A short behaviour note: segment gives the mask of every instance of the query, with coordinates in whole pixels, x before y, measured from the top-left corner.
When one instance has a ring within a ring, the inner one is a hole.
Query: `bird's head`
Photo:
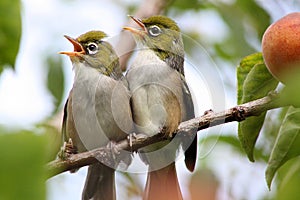
[[[184,48],[181,34],[180,29],[176,23],[171,19],[165,16],[152,16],[143,20],[130,16],[135,22],[139,25],[140,29],[129,27],[125,27],[122,29],[132,32],[134,37],[136,41],[140,46],[152,49],[163,61],[169,62],[170,66],[176,69],[183,66],[184,54]]]
[[[64,54],[69,56],[74,66],[75,65],[80,63],[80,62],[84,64],[84,66],[91,67],[96,69],[102,73],[106,75],[110,75],[119,62],[118,57],[112,47],[109,43],[103,40],[106,36],[105,32],[99,31],[90,31],[83,34],[78,37],[79,38],[74,39],[71,37],[65,35],[65,38],[69,40],[73,44],[74,50],[73,52],[60,52],[60,54]]]

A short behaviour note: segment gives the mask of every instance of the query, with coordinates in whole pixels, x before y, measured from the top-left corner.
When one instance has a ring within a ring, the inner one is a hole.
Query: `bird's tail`
[[[148,173],[146,185],[143,197],[143,200],[182,200],[182,196],[178,180],[175,165],[175,161],[174,163],[156,171],[149,171]]]
[[[89,166],[86,180],[82,195],[82,200],[115,200],[116,198],[115,185],[115,173],[114,169],[108,167],[100,163],[99,163]]]
[[[185,162],[186,166],[190,172],[193,172],[194,170],[197,158],[197,147],[198,143],[197,139],[197,135],[196,135],[192,142],[185,152]]]

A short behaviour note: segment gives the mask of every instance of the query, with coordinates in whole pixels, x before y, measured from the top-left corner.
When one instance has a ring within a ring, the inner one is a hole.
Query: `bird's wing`
[[[197,155],[197,142],[198,144],[197,137],[197,130],[193,130],[193,137],[184,136],[186,137],[184,138],[183,139],[183,148],[186,149],[185,152],[185,163],[187,168],[192,172],[194,169],[196,163]],[[194,108],[192,97],[188,86],[183,76],[181,76],[182,80],[182,84],[183,102],[185,106],[185,115],[183,119],[183,121],[189,120],[195,117]]]
[[[67,140],[67,121],[68,113],[68,109],[69,97],[66,101],[66,104],[65,102],[63,113],[64,111],[63,115],[62,130],[61,129],[62,133],[61,131],[62,135],[62,142],[67,142],[68,138]]]

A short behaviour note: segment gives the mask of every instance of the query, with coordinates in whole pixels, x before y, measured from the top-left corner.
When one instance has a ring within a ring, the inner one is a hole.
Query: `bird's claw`
[[[65,160],[73,154],[77,154],[78,152],[77,153],[77,149],[73,144],[73,142],[71,138],[69,138],[68,142],[64,142],[63,145],[60,150],[58,154],[58,157],[63,160]]]
[[[128,142],[129,144],[129,146],[131,149],[132,152],[133,145],[133,141],[140,141],[138,140],[147,138],[147,135],[143,134],[130,133],[127,137]]]
[[[127,138],[130,148],[132,148],[133,144],[132,145],[133,141],[134,140],[135,140],[137,135],[135,134],[137,133],[130,133],[127,137]]]
[[[134,146],[133,145],[133,141],[139,142],[137,141],[142,140],[148,137],[146,136],[148,135],[140,133],[138,134],[134,133],[130,133],[127,137],[128,142],[130,147]]]
[[[130,133],[127,137],[128,142],[131,149],[133,146],[133,141],[135,141],[142,138],[143,138],[147,137],[142,134],[138,134],[137,136],[137,134],[133,132],[134,133]]]
[[[119,155],[120,153],[120,151],[116,144],[118,144],[114,141],[109,141],[107,145],[106,144],[106,148],[108,148],[112,156],[113,160],[117,159],[116,158],[116,155]]]
[[[214,113],[215,112],[211,109],[207,110],[204,112],[204,115],[206,115]]]

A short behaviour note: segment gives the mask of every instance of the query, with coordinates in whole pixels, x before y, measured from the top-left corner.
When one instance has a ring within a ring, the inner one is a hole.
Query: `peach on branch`
[[[280,81],[284,83],[287,82],[289,75],[293,75],[293,73],[300,70],[300,12],[296,12],[287,15],[270,25],[263,35],[262,44],[262,51],[265,63],[271,74]]]

